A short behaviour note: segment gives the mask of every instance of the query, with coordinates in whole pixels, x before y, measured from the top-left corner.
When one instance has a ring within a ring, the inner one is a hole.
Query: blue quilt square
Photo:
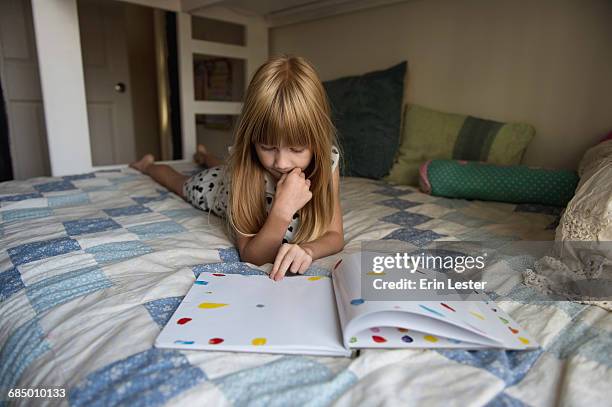
[[[26,208],[22,209],[7,210],[1,213],[2,220],[7,222],[10,221],[20,220],[33,219],[41,218],[49,216],[53,214],[52,209],[48,208]]]
[[[113,178],[109,178],[109,181],[114,184],[120,184],[133,181],[137,179],[143,175],[130,174],[129,174],[122,176]]]
[[[63,176],[62,178],[69,181],[78,180],[88,179],[95,178],[95,173],[91,172],[93,173],[76,174],[74,175]]]
[[[38,192],[33,192],[35,193],[30,193],[11,195],[0,196],[0,202],[13,202],[25,200],[30,199],[41,198],[42,194]]]
[[[151,202],[161,201],[166,199],[170,196],[168,191],[162,191],[158,190],[159,194],[159,195],[155,196],[145,197],[138,196],[140,197],[132,197],[132,199],[141,205]]]
[[[33,242],[24,244],[8,249],[9,256],[14,265],[17,266],[45,258],[59,255],[79,250],[81,249],[77,241],[74,239],[67,237],[62,237],[43,241]]]
[[[395,224],[406,227],[412,227],[423,223],[433,218],[425,215],[412,213],[403,211],[401,211],[384,217],[380,219],[382,221]]]
[[[66,232],[71,236],[76,236],[84,234],[99,232],[122,228],[119,224],[112,219],[108,218],[94,218],[90,219],[82,219],[63,222]]]
[[[107,191],[115,191],[119,188],[115,185],[94,185],[92,186],[83,186],[82,185],[81,190],[88,193],[90,192]]]
[[[129,206],[116,208],[106,209],[102,210],[110,216],[114,217],[134,215],[153,212],[150,209],[142,205],[133,205]]]
[[[302,356],[284,356],[273,361],[260,366],[244,369],[212,380],[221,390],[232,405],[241,406],[249,405],[264,406],[300,406],[304,405],[321,406],[331,405],[339,396],[343,394],[357,382],[357,376],[348,369],[336,374],[325,365],[311,358]]]
[[[422,230],[411,228],[402,228],[397,230],[396,230],[383,238],[385,240],[401,240],[415,245],[419,247],[423,247],[433,240],[446,236],[429,230]]]
[[[0,303],[7,299],[13,294],[25,288],[24,284],[21,278],[19,271],[14,267],[6,271],[0,273]]]
[[[99,170],[95,172],[102,173],[120,173],[121,171],[121,169],[105,169],[103,170]]]
[[[396,198],[392,198],[394,199],[390,199],[383,201],[379,202],[378,204],[391,207],[402,210],[416,206],[421,205],[421,203],[416,202],[412,202],[407,200]]]
[[[177,209],[163,210],[158,212],[174,220],[191,219],[202,215],[202,211],[200,211],[192,207],[193,208],[185,208]]]
[[[612,354],[610,351],[610,345],[612,338],[612,333],[601,325],[601,327],[590,325],[593,322],[581,321],[574,321],[574,323],[569,324],[562,329],[548,349],[548,353],[554,355],[560,360],[564,361],[570,358],[574,358],[578,355],[584,359],[595,361],[599,366],[612,367]],[[560,308],[567,301],[558,301],[553,304]]]
[[[93,255],[96,261],[100,264],[105,264],[119,260],[124,260],[153,252],[153,249],[141,241],[125,241],[121,242],[116,242],[108,243],[88,248],[85,252]]]
[[[183,296],[178,296],[176,297],[168,297],[155,300],[147,302],[143,304],[149,313],[152,319],[158,324],[160,328],[163,328],[167,323],[170,318],[174,313],[183,299]]]
[[[48,201],[49,207],[53,208],[57,208],[75,206],[84,205],[90,203],[89,199],[88,194],[84,193],[76,193],[74,194],[54,196],[47,197]]]
[[[77,189],[70,181],[66,180],[60,181],[55,181],[37,185],[34,185],[33,188],[42,193],[49,192],[59,191],[63,191]]]
[[[12,332],[4,344],[0,354],[0,388],[6,390],[15,386],[22,374],[31,363],[39,357],[50,350],[49,342],[47,342],[45,334],[36,317],[24,323]]]
[[[505,392],[503,392],[498,394],[483,407],[527,407],[528,405],[521,401],[509,395]]]
[[[374,193],[377,193],[382,195],[393,196],[398,196],[405,195],[411,192],[411,191],[396,189],[392,187],[384,187],[384,188],[374,191]]]
[[[83,269],[71,271],[44,279],[26,287],[26,293],[34,309],[39,313],[43,312],[58,305],[65,303],[75,298],[106,288],[111,287],[112,283],[100,269],[98,266],[92,266]]]
[[[462,350],[438,350],[439,353],[456,362],[486,370],[490,373],[496,376],[505,382],[507,387],[512,386],[521,381],[533,365],[539,358],[543,352],[542,348],[530,351],[496,350],[478,350],[474,351]]]
[[[234,247],[220,249],[218,249],[219,255],[220,257],[223,262],[241,262],[238,250]]]
[[[254,275],[267,275],[264,271],[248,266],[247,263],[237,262],[233,262],[231,263],[215,263],[201,264],[193,266],[192,269],[196,278],[203,272],[209,272],[229,274]]]
[[[142,239],[152,239],[158,237],[185,232],[186,230],[183,226],[173,221],[164,221],[162,222],[157,222],[149,224],[128,227],[129,231],[138,235]]]
[[[89,374],[74,387],[69,390],[68,396],[70,406],[116,406],[120,405],[141,406],[161,406],[177,395],[206,380],[208,376],[199,368],[189,363],[189,361],[181,352],[174,350],[151,348],[105,366]]]

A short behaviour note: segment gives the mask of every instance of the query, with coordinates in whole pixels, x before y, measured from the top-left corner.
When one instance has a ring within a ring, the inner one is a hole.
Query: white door
[[[126,30],[126,22],[123,3],[105,0],[78,0],[78,10],[86,96],[92,160],[94,166],[129,163],[135,159],[135,143]]]

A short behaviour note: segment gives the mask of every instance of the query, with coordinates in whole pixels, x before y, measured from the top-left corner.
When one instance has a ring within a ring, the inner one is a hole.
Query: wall
[[[612,2],[605,0],[461,0],[414,0],[403,3],[271,29],[270,36],[270,54],[287,53],[304,56],[316,65],[322,80],[326,80],[388,67],[402,60],[409,60],[409,81],[406,88],[405,100],[445,111],[468,114],[501,121],[523,121],[536,126],[537,134],[524,159],[525,164],[552,167],[575,168],[584,151],[612,129],[612,23]]]

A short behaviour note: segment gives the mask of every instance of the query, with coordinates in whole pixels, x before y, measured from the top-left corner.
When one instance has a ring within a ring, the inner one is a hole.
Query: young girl
[[[209,168],[191,177],[184,176],[168,166],[155,164],[150,153],[131,165],[181,196],[194,206],[227,219],[231,236],[238,248],[241,260],[257,265],[274,263],[270,276],[275,281],[282,279],[286,271],[303,274],[315,259],[338,253],[344,246],[342,217],[339,196],[338,148],[325,91],[313,67],[304,58],[283,56],[271,59],[258,69],[248,87],[242,111],[235,134],[235,140],[226,166],[200,145],[195,159]]]

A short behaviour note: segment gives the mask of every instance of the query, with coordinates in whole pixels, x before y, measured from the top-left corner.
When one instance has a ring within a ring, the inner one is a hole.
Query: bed
[[[35,399],[50,405],[253,405],[413,405],[418,403],[469,405],[606,405],[612,378],[612,315],[597,307],[568,302],[547,302],[521,282],[519,274],[508,274],[495,301],[537,339],[543,347],[530,352],[439,350],[362,350],[357,358],[312,357],[241,353],[164,350],[152,347],[155,338],[200,272],[216,270],[226,273],[262,273],[268,270],[239,262],[238,254],[226,237],[221,220],[193,208],[149,178],[129,168],[55,178],[39,178],[0,184],[0,387],[5,401],[9,389],[64,388],[66,398]],[[395,239],[421,247],[440,240],[552,240],[560,208],[438,198],[420,193],[415,189],[362,178],[343,178],[341,187],[347,252],[358,250],[362,240]],[[315,261],[308,274],[328,274],[338,255]],[[28,405],[34,399],[12,398],[9,404]],[[186,163],[177,167],[187,175],[195,169]],[[511,261],[500,261],[500,267],[512,267]]]

